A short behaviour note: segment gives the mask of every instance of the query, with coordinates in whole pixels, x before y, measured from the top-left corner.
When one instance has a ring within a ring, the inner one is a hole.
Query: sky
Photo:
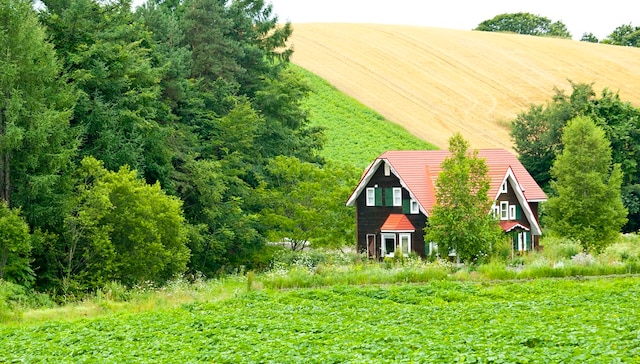
[[[625,24],[640,26],[640,0],[612,0],[598,1],[572,0],[442,0],[438,1],[426,0],[265,0],[271,3],[280,21],[289,21],[293,24],[315,22],[366,23],[412,25],[452,29],[471,30],[481,22],[497,15],[506,13],[527,12],[549,18],[552,22],[559,21],[565,24],[574,39],[579,40],[584,33],[592,33],[601,40],[610,34],[619,26]]]

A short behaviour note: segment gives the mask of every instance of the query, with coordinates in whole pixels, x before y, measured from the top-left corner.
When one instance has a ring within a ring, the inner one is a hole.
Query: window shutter
[[[411,208],[410,203],[411,205],[411,200],[407,199],[403,199],[405,200],[402,200],[402,210],[403,214],[410,214],[411,212]]]
[[[391,188],[385,188],[385,206],[393,206],[393,189]]]
[[[382,206],[382,189],[380,188],[375,188],[375,206]]]
[[[522,209],[520,205],[516,205],[516,218],[517,220],[521,219],[522,213]]]
[[[525,232],[525,248],[527,251],[531,250],[531,233],[529,232]]]

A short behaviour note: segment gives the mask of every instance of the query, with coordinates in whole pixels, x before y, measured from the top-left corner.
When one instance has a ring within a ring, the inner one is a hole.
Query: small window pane
[[[366,188],[366,206],[375,206],[375,189],[373,188]]]
[[[508,202],[504,201],[502,202],[500,202],[500,219],[503,220],[507,220],[508,218]]]
[[[402,192],[401,188],[398,187],[394,187],[393,190],[393,206],[402,206]]]
[[[419,212],[419,206],[417,202],[417,201],[413,200],[410,200],[410,213],[413,214],[418,214]]]

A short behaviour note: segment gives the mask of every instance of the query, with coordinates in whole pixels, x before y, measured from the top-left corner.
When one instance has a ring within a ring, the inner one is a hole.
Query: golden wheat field
[[[533,104],[544,104],[552,98],[555,87],[571,93],[570,80],[577,83],[593,83],[598,94],[605,87],[620,94],[622,99],[640,107],[640,49],[567,40],[500,33],[453,30],[423,27],[363,24],[303,24],[293,24],[294,32],[290,42],[294,49],[293,62],[325,79],[341,91],[353,97],[390,120],[403,126],[411,133],[442,148],[446,148],[448,138],[457,130],[476,148],[498,147],[513,149],[506,124]]]

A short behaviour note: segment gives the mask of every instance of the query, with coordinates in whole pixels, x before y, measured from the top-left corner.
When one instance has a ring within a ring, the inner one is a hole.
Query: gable
[[[385,165],[389,164],[389,170],[399,179],[400,183],[409,193],[412,199],[418,202],[421,211],[428,217],[435,203],[435,181],[441,171],[440,165],[450,153],[443,150],[429,150],[427,151],[388,151],[379,156],[365,171],[358,185],[347,201],[347,206],[354,206],[358,196],[362,193],[376,171]],[[483,149],[478,151],[478,157],[485,158],[491,180],[490,196],[494,196],[494,201],[499,194],[500,187],[505,180],[509,181],[517,192],[519,202],[532,226],[532,230],[539,232],[540,229],[528,202],[538,202],[546,200],[546,195],[516,157],[508,151],[500,149]]]

